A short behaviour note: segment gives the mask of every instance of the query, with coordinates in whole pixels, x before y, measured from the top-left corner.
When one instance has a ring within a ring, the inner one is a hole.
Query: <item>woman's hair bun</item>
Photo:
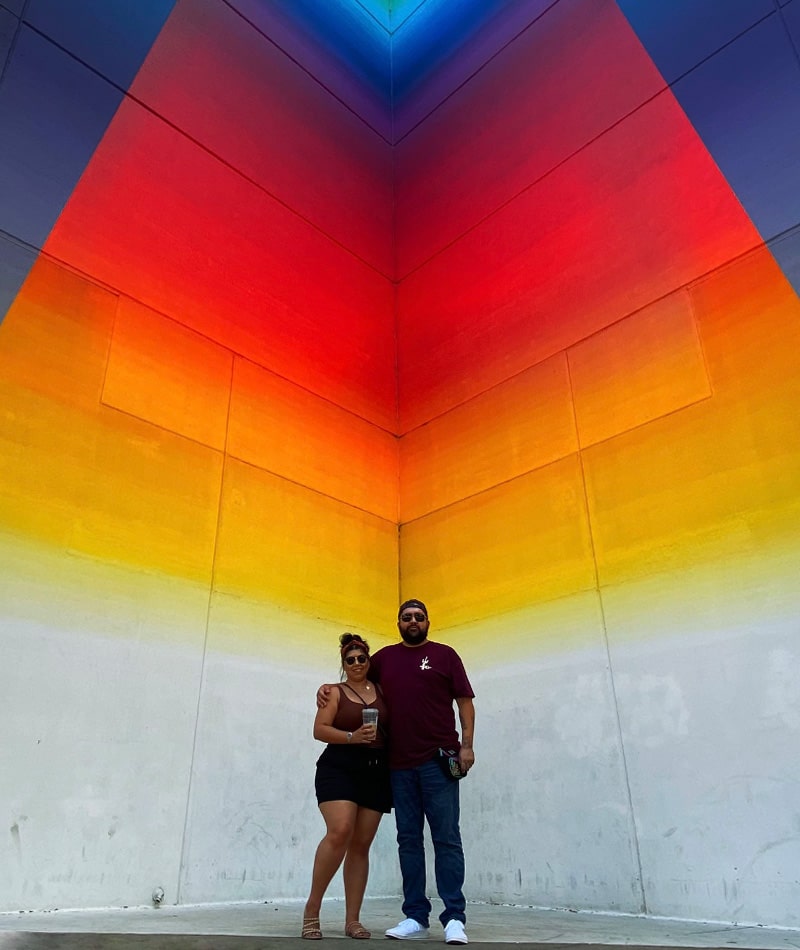
[[[362,646],[366,653],[369,654],[369,646],[366,640],[365,640],[359,635],[355,635],[348,632],[340,636],[339,640],[342,651],[352,643]]]

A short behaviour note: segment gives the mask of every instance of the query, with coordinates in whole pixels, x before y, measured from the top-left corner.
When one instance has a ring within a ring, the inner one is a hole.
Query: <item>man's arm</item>
[[[319,687],[316,695],[317,709],[324,709],[328,704],[333,684],[324,684]]]
[[[457,705],[461,728],[461,745],[459,753],[459,763],[463,772],[467,773],[474,763],[475,758],[473,748],[475,714],[473,700],[469,697],[457,697],[455,701]]]

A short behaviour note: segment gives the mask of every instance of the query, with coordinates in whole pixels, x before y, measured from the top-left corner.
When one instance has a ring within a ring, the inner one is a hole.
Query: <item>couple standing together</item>
[[[358,921],[368,876],[369,850],[381,818],[394,804],[404,899],[402,907],[405,919],[384,933],[394,939],[427,938],[431,905],[426,895],[426,867],[423,836],[424,819],[428,821],[434,848],[436,885],[445,908],[440,916],[447,944],[466,944],[463,853],[459,823],[459,783],[453,773],[466,774],[473,765],[474,694],[460,658],[451,647],[427,639],[430,624],[426,607],[420,600],[408,600],[400,606],[397,625],[403,642],[383,648],[370,658],[368,643],[357,635],[345,634],[340,638],[344,683],[319,687],[313,737],[328,744],[317,764],[315,788],[327,831],[316,851],[310,895],[305,907],[302,934],[305,939],[321,939],[319,913],[324,892],[343,860],[346,935],[359,940],[372,936]],[[378,708],[378,727],[362,724],[362,709]],[[459,742],[452,702],[458,709],[461,737]]]

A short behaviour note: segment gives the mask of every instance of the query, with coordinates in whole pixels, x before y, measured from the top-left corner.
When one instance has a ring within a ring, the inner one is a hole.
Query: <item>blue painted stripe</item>
[[[12,240],[3,242],[0,281],[0,321],[18,292],[36,255],[34,250],[42,247],[109,125],[125,93],[173,7],[176,0],[149,0],[139,3],[116,0],[29,0],[21,28],[16,17],[0,9],[0,57],[8,53],[0,93],[0,232]]]
[[[617,0],[651,57],[667,79],[677,74],[684,74],[670,88],[764,240],[768,242],[800,225],[800,62],[788,29],[797,2],[779,10],[771,0],[677,0],[667,5],[660,0]],[[793,264],[787,275],[800,294],[797,270]]]
[[[71,0],[29,0],[24,17],[24,21],[122,88],[127,90],[172,10],[177,0]]]
[[[0,235],[0,324],[4,318],[18,293],[36,259],[36,252]]]

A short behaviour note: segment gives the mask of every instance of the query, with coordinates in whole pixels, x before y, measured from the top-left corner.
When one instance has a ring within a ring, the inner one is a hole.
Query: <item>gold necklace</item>
[[[365,698],[360,690],[358,689],[354,683],[347,679],[346,685],[356,693],[359,697],[363,699]],[[371,686],[368,682],[365,685],[365,690],[368,694],[371,690]]]

